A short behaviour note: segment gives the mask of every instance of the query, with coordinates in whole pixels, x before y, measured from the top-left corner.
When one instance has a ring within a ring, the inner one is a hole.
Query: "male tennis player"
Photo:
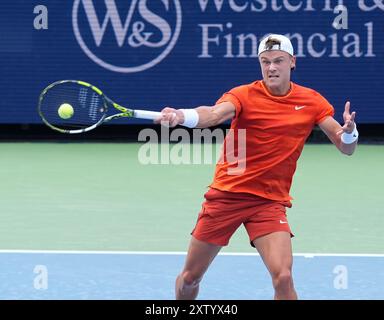
[[[263,80],[237,87],[224,94],[213,106],[201,106],[194,109],[183,109],[163,108],[162,117],[155,122],[168,121],[171,126],[180,125],[203,128],[217,125],[231,118],[231,130],[246,129],[246,166],[244,172],[238,175],[229,174],[229,170],[237,165],[225,158],[217,164],[214,179],[207,193],[192,236],[184,268],[176,280],[176,299],[195,299],[198,293],[199,284],[210,264],[222,247],[227,245],[230,238],[238,227],[243,223],[248,233],[251,245],[257,249],[271,275],[276,299],[297,299],[291,272],[293,261],[291,243],[292,234],[286,217],[286,207],[291,207],[289,191],[297,162],[305,142],[315,125],[319,126],[322,130],[342,153],[352,155],[357,144],[358,134],[354,120],[355,112],[350,113],[350,103],[346,102],[343,116],[345,124],[341,126],[334,118],[334,109],[327,100],[314,90],[300,86],[290,81],[291,72],[296,66],[296,60],[290,40],[282,35],[273,34],[266,37],[261,41],[258,51]],[[235,143],[233,153],[237,155],[238,149]],[[224,143],[226,148],[228,143],[227,138]]]

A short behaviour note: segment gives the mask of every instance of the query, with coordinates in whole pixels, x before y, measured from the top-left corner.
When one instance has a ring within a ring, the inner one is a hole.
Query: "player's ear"
[[[291,71],[293,71],[296,67],[296,56],[292,56],[291,59]]]

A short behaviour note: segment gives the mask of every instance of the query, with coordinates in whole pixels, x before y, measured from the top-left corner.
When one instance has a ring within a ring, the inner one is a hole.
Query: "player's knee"
[[[181,275],[183,282],[184,285],[190,287],[196,287],[200,282],[202,278],[202,277],[190,271],[186,271],[181,274]]]
[[[286,289],[292,287],[293,283],[292,274],[290,270],[285,270],[274,274],[273,277],[273,283],[275,288],[278,289]]]

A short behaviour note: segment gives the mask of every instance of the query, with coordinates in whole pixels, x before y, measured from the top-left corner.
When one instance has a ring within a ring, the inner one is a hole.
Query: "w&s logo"
[[[141,72],[158,64],[170,53],[176,44],[180,33],[182,22],[182,14],[179,0],[75,0],[72,12],[72,21],[75,36],[81,48],[89,58],[102,67],[115,72],[128,73]]]

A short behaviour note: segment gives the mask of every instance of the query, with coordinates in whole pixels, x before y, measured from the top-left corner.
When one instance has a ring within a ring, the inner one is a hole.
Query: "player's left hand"
[[[355,123],[354,121],[356,113],[357,112],[354,112],[350,113],[350,103],[348,100],[345,105],[345,109],[343,114],[344,124],[342,127],[342,130],[338,131],[337,134],[340,135],[345,132],[346,133],[352,133],[355,127]]]

